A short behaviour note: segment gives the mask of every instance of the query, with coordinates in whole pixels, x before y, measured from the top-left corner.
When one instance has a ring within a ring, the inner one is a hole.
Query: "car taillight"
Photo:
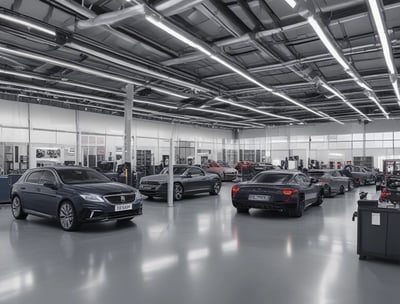
[[[240,190],[240,186],[236,185],[235,184],[232,188],[231,195],[232,195],[232,199],[234,199],[236,197]]]
[[[281,193],[282,191],[282,195],[283,194],[287,196],[291,196],[297,193],[298,193],[298,189],[282,189]]]

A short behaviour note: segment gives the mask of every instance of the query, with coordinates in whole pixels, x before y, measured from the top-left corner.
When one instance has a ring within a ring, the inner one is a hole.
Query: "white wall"
[[[115,116],[84,112],[40,105],[33,105],[12,101],[0,100],[0,142],[11,143],[28,143],[30,138],[30,160],[33,164],[35,160],[34,154],[37,147],[58,147],[67,148],[76,146],[77,132],[81,135],[88,135],[92,134],[105,136],[106,150],[106,158],[110,152],[115,156],[115,146],[123,146],[124,134],[124,118]],[[232,132],[229,130],[211,129],[192,126],[145,120],[133,119],[132,126],[132,136],[137,139],[133,141],[136,146],[138,142],[155,142],[169,139],[174,128],[174,139],[187,140],[198,142],[215,142],[225,139],[232,139]],[[153,149],[165,154],[164,144],[160,143],[157,149],[157,144],[153,145]],[[155,150],[155,164],[160,162],[158,154]],[[30,119],[30,133],[29,130],[29,117]]]

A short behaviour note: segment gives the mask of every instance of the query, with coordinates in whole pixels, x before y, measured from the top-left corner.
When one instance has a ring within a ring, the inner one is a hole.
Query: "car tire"
[[[219,180],[214,180],[211,191],[210,192],[211,195],[218,195],[219,191],[220,193],[221,187],[221,181]]]
[[[130,218],[121,219],[117,220],[117,223],[122,223],[120,224],[127,223],[128,223],[132,221],[134,217],[130,217]]]
[[[23,220],[27,218],[27,214],[24,212],[22,207],[20,198],[18,196],[14,196],[12,200],[12,204],[11,208],[12,212],[14,218],[19,220]]]
[[[344,194],[345,192],[345,188],[342,184],[340,187],[339,194]]]
[[[59,209],[58,216],[61,228],[66,231],[74,231],[78,229],[80,225],[75,209],[72,203],[68,201],[63,201],[65,202],[62,202]]]
[[[289,209],[289,216],[292,217],[302,217],[303,213],[304,215],[305,206],[305,202],[303,198],[296,206],[297,207]]]
[[[242,208],[236,207],[237,211],[237,213],[249,213],[249,208]]]
[[[322,190],[318,195],[317,200],[316,202],[311,205],[313,206],[318,206],[322,204],[323,202],[323,195]]]
[[[184,189],[182,185],[183,184],[178,183],[174,183],[174,194],[173,199],[176,201],[178,201],[182,199],[184,194]]]

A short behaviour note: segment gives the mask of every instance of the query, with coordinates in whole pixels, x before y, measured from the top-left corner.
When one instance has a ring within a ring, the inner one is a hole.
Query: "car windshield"
[[[187,169],[187,167],[174,167],[173,170],[173,174],[176,175],[180,175],[184,174],[184,173]],[[168,168],[164,168],[161,172],[160,174],[168,174]]]
[[[253,178],[253,182],[260,183],[279,184],[285,184],[289,182],[293,175],[292,174],[276,173],[277,174],[260,173]]]
[[[68,184],[78,184],[97,183],[101,183],[110,182],[110,179],[105,176],[102,174],[94,170],[88,169],[80,169],[76,168],[78,169],[57,169],[57,172],[63,183]]]

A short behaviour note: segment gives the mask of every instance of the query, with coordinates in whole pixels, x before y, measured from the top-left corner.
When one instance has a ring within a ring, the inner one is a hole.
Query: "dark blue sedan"
[[[92,169],[80,167],[46,167],[27,170],[13,187],[11,194],[13,216],[17,219],[26,219],[28,214],[57,219],[64,230],[68,231],[77,230],[82,223],[114,220],[121,221],[131,221],[134,217],[142,214],[142,196],[136,189],[124,184],[113,182],[102,174]]]

